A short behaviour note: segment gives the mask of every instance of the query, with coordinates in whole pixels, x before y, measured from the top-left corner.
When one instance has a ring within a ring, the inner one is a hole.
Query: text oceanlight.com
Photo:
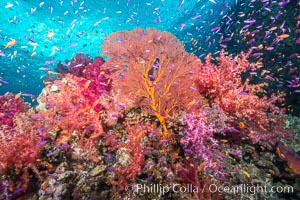
[[[212,193],[222,193],[222,194],[226,193],[231,194],[248,194],[253,195],[261,193],[293,193],[295,189],[291,186],[284,186],[256,185],[242,184],[231,186],[221,186],[214,184],[208,184],[202,185],[204,186],[200,188],[192,184],[183,185],[174,183],[169,185],[157,184],[135,184],[128,186],[127,190],[131,192],[135,195],[151,194],[155,194],[164,195],[168,193],[202,193],[207,190]]]

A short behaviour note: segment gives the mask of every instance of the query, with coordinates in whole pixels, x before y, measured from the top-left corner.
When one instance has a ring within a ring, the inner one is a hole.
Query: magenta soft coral
[[[13,126],[13,120],[14,116],[18,113],[25,112],[28,108],[29,107],[27,103],[25,103],[23,99],[19,98],[18,96],[8,92],[2,96],[0,96],[0,126],[5,125],[12,128]]]
[[[102,68],[102,66],[105,62],[103,58],[101,57],[96,57],[93,63],[86,66],[85,70],[83,72],[83,76],[85,79],[80,81],[80,85],[85,89],[81,92],[87,100],[89,105],[93,105],[99,98],[103,93],[107,93],[111,88],[111,84],[112,80],[111,80],[109,71]],[[93,109],[98,112],[100,111],[102,107],[100,103],[96,103]]]
[[[95,111],[98,112],[102,109],[102,105],[97,101],[102,94],[108,92],[111,88],[111,83],[110,72],[107,70],[103,70],[102,66],[106,61],[101,57],[95,57],[94,61],[89,55],[85,55],[82,53],[78,53],[68,64],[69,70],[68,72],[74,76],[83,78],[77,81],[80,85],[82,94],[85,98],[88,104],[88,105],[92,106]],[[48,79],[53,81],[56,79],[61,79],[66,76],[66,73],[61,69],[65,69],[65,64],[59,63],[57,66],[57,72],[61,73],[54,78],[48,77]]]
[[[84,77],[89,80],[95,80],[99,79],[99,73],[102,71],[104,71],[101,66],[105,63],[105,60],[101,57],[95,57],[94,62],[86,66],[86,67],[83,73],[83,77]]]

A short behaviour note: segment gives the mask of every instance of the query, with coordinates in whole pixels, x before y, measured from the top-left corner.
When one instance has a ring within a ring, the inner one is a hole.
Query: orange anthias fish
[[[52,32],[49,32],[47,35],[48,39],[51,39],[54,35],[55,34],[52,30]]]
[[[272,27],[268,30],[271,31],[276,30],[278,28],[275,26],[273,27]]]
[[[205,161],[203,162],[199,165],[197,170],[200,172],[202,171],[207,164],[207,162]]]
[[[94,162],[96,163],[100,161],[98,157],[94,155],[92,155],[89,159]]]
[[[16,44],[18,42],[14,39],[11,39],[11,41],[7,42],[6,46],[5,44],[5,49],[8,48],[10,48]]]
[[[277,38],[283,39],[289,37],[289,35],[287,34],[282,34],[281,36],[280,34]]]
[[[239,122],[238,125],[240,129],[241,127],[241,129],[245,127],[245,124],[243,122]]]
[[[21,91],[20,93],[19,93],[15,95],[15,99],[17,99],[21,97],[22,93]]]

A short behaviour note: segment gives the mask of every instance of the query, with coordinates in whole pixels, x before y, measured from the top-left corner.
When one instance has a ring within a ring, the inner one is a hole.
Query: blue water
[[[94,56],[102,54],[100,46],[104,38],[111,33],[120,30],[130,30],[136,28],[156,28],[163,31],[169,31],[186,45],[186,50],[194,53],[202,58],[210,52],[217,56],[219,51],[224,48],[231,53],[236,54],[242,51],[246,51],[251,47],[257,47],[261,44],[265,48],[272,44],[278,35],[283,34],[282,29],[291,36],[275,45],[275,50],[264,52],[265,65],[272,66],[273,76],[278,76],[280,80],[272,87],[277,88],[279,84],[285,90],[287,81],[299,76],[299,69],[290,74],[288,70],[299,65],[299,58],[288,59],[292,54],[299,52],[299,44],[294,42],[299,37],[299,33],[294,31],[298,29],[299,1],[293,0],[285,0],[286,4],[281,6],[282,1],[273,1],[253,0],[249,1],[233,0],[147,0],[143,1],[133,0],[84,0],[58,0],[44,1],[22,0],[14,1],[2,0],[0,4],[0,49],[6,56],[0,56],[0,75],[1,79],[0,94],[10,91],[14,93],[23,92],[38,95],[43,87],[46,71],[38,69],[43,67],[55,69],[58,61],[70,60],[75,53],[82,52]],[[288,92],[293,100],[291,104],[299,104],[299,93],[295,94],[289,87]],[[254,25],[247,27],[246,30],[241,31],[247,19],[256,19]],[[4,49],[4,45],[14,38],[18,43],[11,48]],[[272,32],[271,37],[265,37],[266,32],[273,26],[277,26],[277,33]],[[259,31],[253,35],[254,41],[249,37],[243,38],[247,32],[254,33],[251,31]],[[292,63],[278,74],[277,69],[288,64]],[[45,61],[56,61],[52,64],[45,66]],[[54,33],[53,37],[47,38],[50,32]],[[35,50],[32,44],[36,44]],[[219,28],[220,30],[212,31]]]

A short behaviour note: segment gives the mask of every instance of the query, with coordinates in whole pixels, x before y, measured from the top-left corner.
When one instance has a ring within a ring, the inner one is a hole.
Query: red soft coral
[[[30,188],[30,181],[32,177],[32,171],[37,179],[41,182],[42,180],[41,174],[37,168],[38,163],[38,159],[46,141],[43,135],[39,133],[41,128],[39,123],[30,116],[35,112],[31,109],[25,113],[20,113],[14,116],[14,127],[10,129],[4,129],[0,128],[0,175],[4,174],[3,178],[9,178],[11,182],[11,186],[15,188],[20,188],[17,190],[15,190],[13,194],[17,191],[19,191],[18,194],[28,192]]]
[[[24,167],[32,166],[36,162],[36,158],[37,158],[42,148],[43,144],[43,136],[38,134],[39,124],[33,122],[29,116],[29,112],[27,113],[20,113],[14,117],[14,121],[15,127],[12,129],[0,129],[0,173],[4,172],[11,167],[15,167],[21,169]]]
[[[39,109],[44,110],[39,113],[42,116],[45,128],[44,132],[60,132],[60,134],[56,141],[57,144],[66,143],[70,138],[73,133],[77,133],[81,144],[84,144],[86,140],[84,139],[89,138],[89,142],[103,134],[103,130],[101,124],[99,113],[92,110],[93,106],[91,106],[87,103],[88,99],[82,94],[84,89],[80,83],[85,78],[76,77],[68,73],[63,80],[56,80],[52,85],[48,85],[41,94],[38,99],[40,106],[44,104],[44,108]],[[55,90],[52,88],[55,87]]]
[[[276,115],[282,115],[283,111],[278,108],[275,104],[281,101],[283,94],[274,95],[269,99],[264,88],[267,84],[263,83],[259,84],[251,84],[248,79],[244,81],[242,79],[242,73],[248,70],[254,70],[261,67],[261,63],[250,63],[248,59],[250,52],[241,54],[235,57],[227,56],[225,52],[222,50],[218,59],[218,64],[214,64],[210,61],[212,60],[210,53],[207,57],[205,62],[201,67],[201,73],[199,73],[196,82],[197,87],[200,94],[205,96],[209,101],[211,103],[217,103],[227,116],[227,121],[234,124],[241,121],[254,123],[266,132],[267,129],[271,128],[271,123],[277,122]]]

